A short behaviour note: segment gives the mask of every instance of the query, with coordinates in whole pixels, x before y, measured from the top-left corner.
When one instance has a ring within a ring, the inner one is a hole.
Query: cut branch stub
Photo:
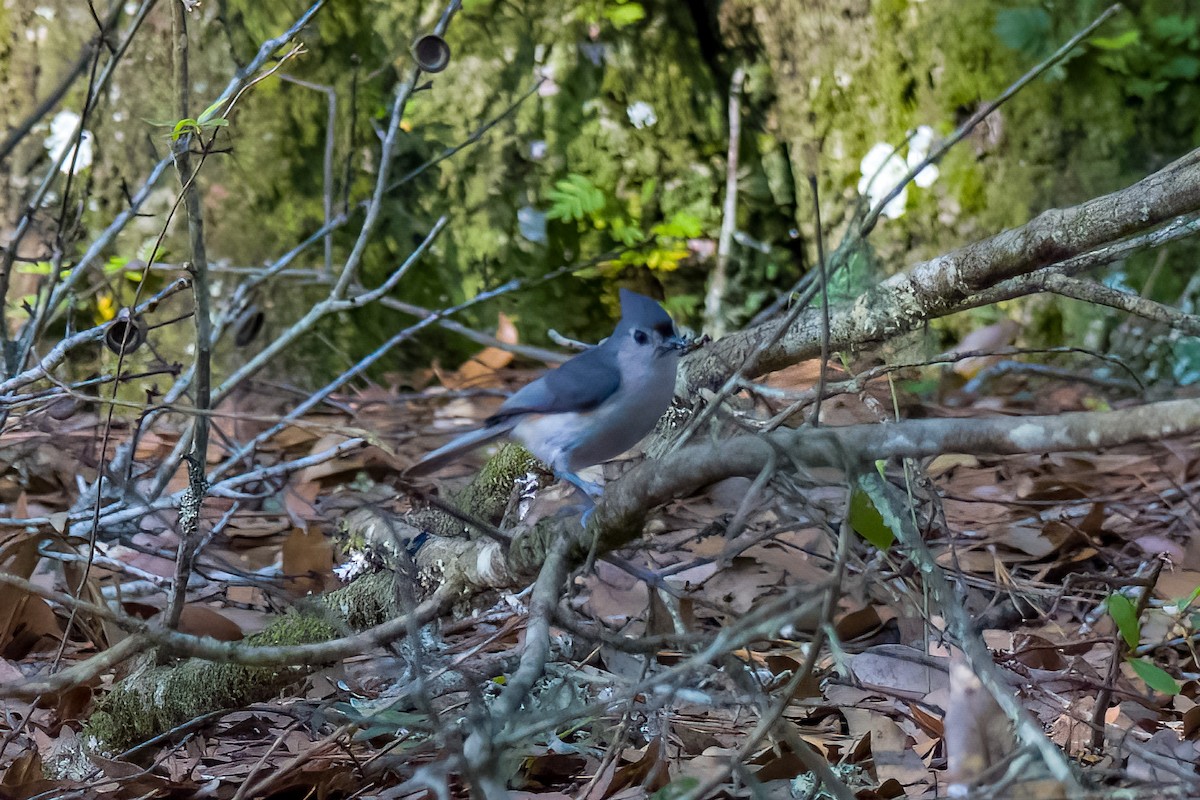
[[[448,43],[441,37],[435,34],[429,34],[419,37],[412,46],[412,53],[415,60],[420,69],[429,73],[437,73],[443,71],[449,64],[451,52]]]
[[[138,315],[131,315],[125,308],[109,326],[105,333],[104,340],[109,350],[118,355],[131,353],[137,350],[146,340],[147,326],[143,318]]]

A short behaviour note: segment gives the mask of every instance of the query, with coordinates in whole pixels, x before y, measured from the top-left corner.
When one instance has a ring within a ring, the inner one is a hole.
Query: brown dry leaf
[[[810,359],[784,368],[771,373],[763,378],[764,383],[770,387],[782,389],[799,390],[810,388],[816,385],[820,377],[821,367],[821,359]]]
[[[877,781],[883,782],[894,780],[906,787],[915,788],[930,782],[930,771],[909,744],[909,738],[895,721],[880,713],[871,713],[868,733]]]
[[[510,351],[493,346],[489,346],[464,363],[456,372],[447,374],[438,373],[439,380],[448,389],[495,387],[504,385],[495,373],[512,363],[514,356]],[[519,340],[516,326],[507,315],[500,313],[495,338],[506,344],[517,344]]]
[[[57,617],[46,601],[36,595],[25,595],[24,600],[19,603],[20,610],[7,643],[0,651],[0,656],[15,660],[19,660],[32,652],[47,649],[57,644],[62,635],[62,629]]]
[[[282,566],[285,577],[285,585],[290,593],[297,596],[302,596],[323,591],[327,585],[332,585],[334,579],[332,571],[334,561],[332,542],[322,533],[297,527],[286,538],[282,547]]]
[[[782,744],[776,747],[769,748],[753,758],[748,762],[750,766],[759,767],[754,773],[755,778],[762,782],[777,780],[790,780],[807,771],[802,761],[792,751],[788,746]],[[793,724],[784,719],[781,724]]]
[[[12,576],[28,580],[31,576],[41,558],[38,552],[38,538],[21,532],[11,535],[0,546],[0,569]],[[20,589],[9,585],[0,585],[0,650],[7,648],[15,636],[24,614],[26,607],[35,597]]]
[[[944,719],[935,713],[937,709],[945,710],[949,702],[950,693],[948,688],[929,693],[921,704],[914,702],[908,704],[909,713],[919,729],[932,739],[939,740],[944,736]]]
[[[662,739],[660,735],[651,740],[643,750],[626,751],[625,757],[635,754],[639,757],[630,763],[623,764],[615,769],[610,782],[605,786],[600,794],[589,793],[588,800],[606,800],[614,797],[623,790],[632,787],[644,787],[650,792],[655,792],[670,782]]]
[[[298,475],[296,480],[290,481],[284,490],[284,504],[289,518],[294,526],[305,526],[309,523],[321,519],[321,513],[316,503],[321,493],[321,487],[319,483],[299,480]]]
[[[641,617],[646,610],[649,602],[648,591],[645,583],[606,562],[597,562],[593,575],[583,578],[581,582],[586,589],[585,600],[581,609],[589,616],[607,625],[620,626],[630,619]],[[639,635],[641,630],[627,630],[624,632]]]
[[[696,621],[694,615],[694,601],[690,598],[684,597],[679,599],[671,598],[672,608],[668,607],[659,591],[650,591],[649,596],[649,605],[646,631],[647,635],[668,635],[692,632],[696,630]],[[680,624],[683,630],[675,630]]]
[[[947,663],[948,659],[931,656],[911,647],[889,644],[872,647],[852,657],[850,665],[855,676],[865,688],[879,688],[909,699],[919,699],[948,684]]]
[[[1189,598],[1193,591],[1200,587],[1200,572],[1182,569],[1164,569],[1159,575],[1155,588],[1157,596],[1166,600],[1179,600]]]
[[[962,353],[978,351],[995,351],[1006,347],[1012,343],[1020,331],[1020,326],[1015,320],[1005,319],[974,330],[963,337],[955,348],[947,352],[948,357],[957,353]],[[1000,360],[1003,356],[975,356],[956,361],[952,368],[955,373],[967,378],[973,377],[989,365]]]
[[[884,621],[881,616],[879,607],[873,605],[869,605],[862,608],[842,614],[836,618],[834,628],[841,640],[846,641],[857,639],[878,630]]]
[[[34,747],[13,759],[0,782],[0,797],[19,799],[28,798],[61,790],[61,783],[44,779],[42,762],[39,752]]]
[[[78,722],[86,719],[86,713],[89,709],[93,696],[93,688],[85,684],[67,689],[58,695],[54,716],[55,724],[59,726],[68,722]]]
[[[309,445],[320,437],[319,433],[308,426],[291,425],[286,427],[281,431],[273,436],[270,443],[276,448],[286,450],[298,448]]]
[[[363,469],[367,463],[364,452],[362,448],[336,459],[332,459],[307,467],[296,475],[296,482],[302,484],[312,484],[330,476],[357,472]],[[324,435],[310,446],[310,455],[333,449],[352,437],[348,434],[339,432]]]
[[[981,463],[977,456],[962,454],[942,454],[931,460],[924,471],[932,477],[938,477],[959,467],[966,468],[978,468]]]
[[[952,547],[936,554],[936,563],[944,568],[982,574],[994,574],[999,563],[996,554],[990,549],[965,549],[958,547]],[[1031,557],[1019,557],[1007,559],[1014,564],[1026,560],[1036,560]]]
[[[1185,739],[1193,739],[1197,738],[1197,732],[1200,731],[1200,705],[1196,705],[1182,713],[1182,734]]]
[[[1150,739],[1142,744],[1140,749],[1130,754],[1127,764],[1128,774],[1135,779],[1164,784],[1174,784],[1180,779],[1166,766],[1173,761],[1177,768],[1193,774],[1200,743],[1180,740],[1178,733],[1170,729],[1163,729],[1154,734]],[[1149,757],[1142,756],[1140,752],[1147,752]]]
[[[781,685],[799,673],[803,665],[798,659],[782,654],[768,654],[763,659],[767,667],[771,672],[777,685]],[[810,672],[796,687],[791,696],[797,700],[821,696],[820,683],[816,675]]]
[[[243,632],[237,624],[219,612],[207,606],[198,604],[187,604],[182,608],[178,628],[179,632],[197,636],[207,636],[222,641],[240,641],[243,637]]]
[[[1092,730],[1090,722],[1094,711],[1095,697],[1084,696],[1077,698],[1069,708],[1050,724],[1048,733],[1052,741],[1073,757],[1086,753],[1091,746]],[[1119,712],[1119,707],[1113,706],[1108,711],[1115,717]]]

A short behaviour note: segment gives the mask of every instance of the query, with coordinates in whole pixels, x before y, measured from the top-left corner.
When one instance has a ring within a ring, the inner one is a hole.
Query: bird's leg
[[[586,494],[593,502],[603,494],[603,488],[597,484],[583,479],[575,473],[565,470],[555,470],[554,474],[558,478],[567,481]]]
[[[554,474],[558,478],[569,482],[583,493],[587,502],[587,506],[584,510],[580,522],[585,529],[589,519],[595,509],[595,502],[603,493],[602,487],[597,484],[585,480],[576,474],[567,470],[556,470]]]

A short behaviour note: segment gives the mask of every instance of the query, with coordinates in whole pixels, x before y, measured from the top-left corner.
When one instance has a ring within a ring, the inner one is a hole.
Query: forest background
[[[1200,556],[1189,498],[1200,471],[1187,441],[1200,427],[1188,386],[1200,379],[1196,229],[1200,226],[1200,4],[1187,0],[1128,3],[863,0],[509,2],[70,2],[11,1],[0,8],[0,419],[0,698],[0,793],[170,792],[210,774],[227,797],[284,796],[300,787],[401,797],[561,792],[581,797],[752,794],[937,797],[945,785],[1048,779],[1021,797],[1075,797],[1102,784],[1196,792]],[[445,433],[482,420],[501,395],[611,330],[620,286],[658,297],[697,344],[682,363],[676,407],[646,445],[649,463],[615,474],[588,529],[536,509],[547,477],[513,448],[421,487],[401,471]]]
[[[425,308],[445,308],[514,278],[528,281],[562,266],[596,265],[462,312],[469,328],[494,327],[498,310],[514,317],[530,342],[545,343],[548,328],[589,341],[603,334],[615,310],[615,285],[651,288],[692,329],[720,333],[750,321],[816,263],[811,174],[818,179],[826,237],[836,242],[858,210],[861,184],[880,173],[869,197],[878,198],[910,163],[1104,9],[1102,2],[1019,4],[991,2],[639,3],[576,4],[468,2],[446,34],[451,62],[407,103],[378,229],[363,254],[362,281],[377,286],[446,213],[450,224],[405,280],[404,300]],[[905,265],[1023,222],[1043,208],[1067,205],[1128,185],[1194,145],[1200,112],[1196,99],[1200,49],[1194,18],[1175,2],[1142,2],[1071,53],[984,122],[887,209],[884,223],[832,287],[834,298],[849,297]],[[347,2],[323,9],[299,38],[307,51],[239,102],[236,124],[220,131],[203,177],[208,245],[220,293],[221,269],[268,263],[339,215],[352,214],[369,192],[390,96],[404,73],[414,35],[434,24],[440,9],[407,3]],[[92,163],[71,185],[64,248],[83,249],[89,231],[106,225],[159,157],[175,120],[167,21],[158,13],[124,56],[134,66],[116,74],[86,121]],[[81,69],[76,57],[95,27],[87,5],[15,2],[5,8],[4,129],[14,131],[50,89]],[[223,2],[196,7],[190,23],[194,93],[201,99],[299,13],[285,3]],[[392,309],[377,307],[325,319],[272,366],[326,377],[370,351],[404,322]],[[110,277],[153,251],[173,190],[163,184],[105,251],[107,280],[79,288],[75,307],[104,319],[132,300],[136,282]],[[1076,303],[1061,300],[978,312],[958,329],[1008,316],[1021,321],[1027,342],[1104,341],[1106,322]],[[12,151],[0,185],[3,218],[14,227],[47,156],[49,113]],[[34,289],[54,230],[56,186],[34,234],[24,236],[10,304],[16,310]],[[1130,257],[1106,279],[1174,302],[1187,290],[1187,271],[1166,265],[1147,287],[1153,254]],[[388,356],[391,367],[461,359],[473,346],[458,336],[430,331]],[[319,291],[300,278],[257,300],[269,330],[290,326]],[[731,92],[740,106],[731,240],[718,255],[727,184]],[[351,249],[355,234],[342,226],[327,238],[324,271]],[[159,261],[182,261],[182,229],[176,223],[160,246]],[[1188,376],[1200,366],[1194,345],[1180,343],[1172,370]],[[69,112],[87,86],[80,81],[58,100]],[[723,284],[704,307],[719,261]],[[460,152],[424,170],[428,160],[467,143]],[[953,336],[941,332],[923,346],[933,352]],[[171,277],[165,270],[142,291],[160,289]],[[1180,244],[1172,257],[1187,262],[1192,244]]]

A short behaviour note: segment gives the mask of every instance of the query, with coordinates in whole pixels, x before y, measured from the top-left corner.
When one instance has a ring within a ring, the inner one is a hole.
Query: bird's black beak
[[[688,341],[677,335],[672,335],[664,340],[662,345],[657,348],[660,355],[673,351],[677,351],[681,352],[685,350],[689,347]]]

